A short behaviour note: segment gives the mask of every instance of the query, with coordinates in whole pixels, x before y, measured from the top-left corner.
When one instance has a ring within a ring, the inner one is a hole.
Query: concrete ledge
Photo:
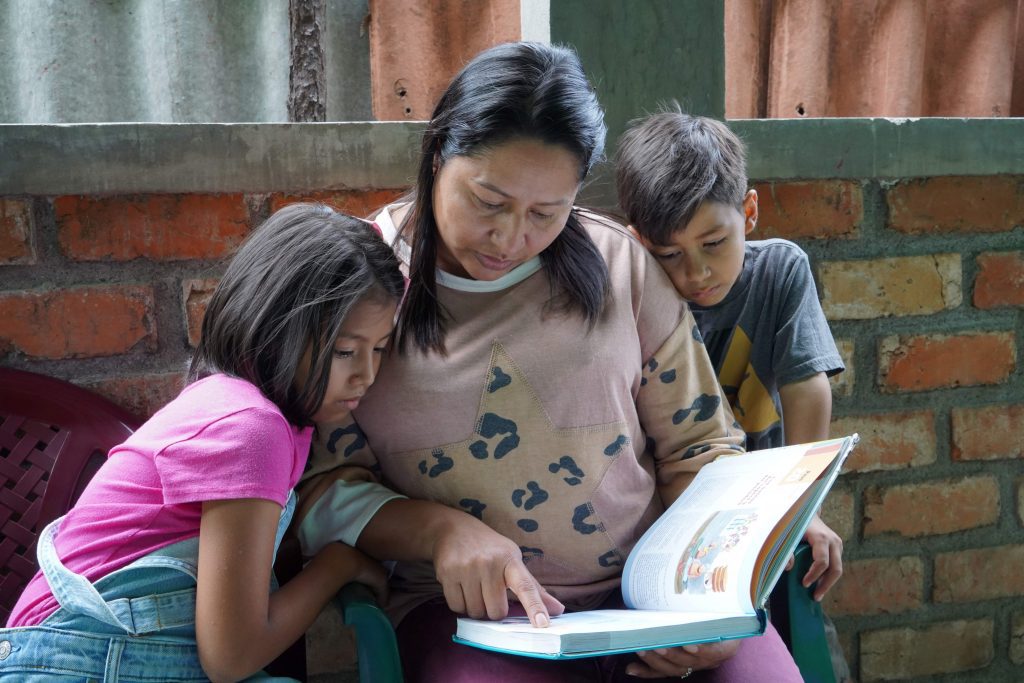
[[[1018,174],[1024,172],[1024,118],[923,118],[917,119],[833,118],[829,119],[802,119],[730,120],[729,125],[748,144],[748,176],[760,180],[784,180],[830,178],[899,178],[956,175],[985,175]]]
[[[355,122],[345,123],[263,124],[180,124],[134,123],[55,125],[0,125],[0,194],[60,195],[69,194],[299,191],[321,189],[405,187],[413,181],[422,123],[392,122]]]
[[[289,124],[178,124],[136,123],[52,125],[0,124],[0,195],[62,195],[66,194],[303,191],[323,189],[404,187],[412,184],[423,122],[353,122]],[[749,144],[749,177],[760,181],[829,178],[901,178],[950,175],[1024,174],[1024,119],[930,119],[842,119],[736,120],[728,122]],[[607,167],[597,174],[589,195],[614,202]]]

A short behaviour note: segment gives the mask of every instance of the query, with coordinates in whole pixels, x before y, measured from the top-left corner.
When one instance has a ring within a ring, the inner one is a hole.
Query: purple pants
[[[449,610],[444,600],[436,600],[417,607],[402,621],[397,630],[397,638],[406,681],[413,683],[474,683],[490,681],[512,681],[516,683],[637,682],[646,680],[627,675],[625,671],[627,664],[638,659],[636,655],[628,654],[572,660],[547,660],[501,654],[455,643],[450,638],[455,631],[457,615]],[[774,683],[803,683],[792,657],[770,622],[764,635],[743,640],[736,655],[716,669],[695,672],[687,679],[688,683],[745,683],[770,680]],[[510,614],[523,614],[522,607],[510,604]],[[660,680],[680,680],[675,677]]]

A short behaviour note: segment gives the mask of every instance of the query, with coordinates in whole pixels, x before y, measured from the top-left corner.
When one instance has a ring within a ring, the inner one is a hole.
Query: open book
[[[553,617],[548,628],[534,628],[525,617],[512,617],[499,621],[459,618],[455,641],[486,649],[541,658],[576,658],[753,636],[763,633],[766,625],[765,601],[859,437],[855,434],[844,438],[758,451],[719,459],[703,467],[690,485],[639,540],[626,561],[622,581],[622,596],[629,609],[576,612]]]

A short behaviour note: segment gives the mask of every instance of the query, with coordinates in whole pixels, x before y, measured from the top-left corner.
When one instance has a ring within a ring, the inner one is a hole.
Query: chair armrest
[[[806,683],[835,683],[835,679],[828,642],[826,638],[821,605],[813,599],[813,585],[809,588],[803,586],[801,582],[813,562],[810,546],[801,542],[795,553],[795,560],[793,569],[785,573],[783,579],[786,591],[786,610],[788,617],[788,638],[793,656]]]
[[[371,591],[364,585],[357,583],[350,583],[343,587],[337,599],[345,622],[355,630],[359,673],[359,680],[377,683],[401,683],[403,679],[400,659],[394,630],[387,616],[377,603]]]

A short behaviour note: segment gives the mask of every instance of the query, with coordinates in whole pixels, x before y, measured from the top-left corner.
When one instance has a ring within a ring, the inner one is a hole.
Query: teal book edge
[[[762,635],[765,631],[767,623],[767,612],[763,609],[757,609],[756,614],[759,624],[758,629],[752,632],[738,634],[726,637],[656,643],[639,647],[607,649],[568,653],[540,653],[494,647],[463,639],[456,635],[452,635],[453,642],[471,646],[480,649],[505,654],[551,660],[569,660],[629,653],[654,649],[676,647],[712,642],[718,642]]]

